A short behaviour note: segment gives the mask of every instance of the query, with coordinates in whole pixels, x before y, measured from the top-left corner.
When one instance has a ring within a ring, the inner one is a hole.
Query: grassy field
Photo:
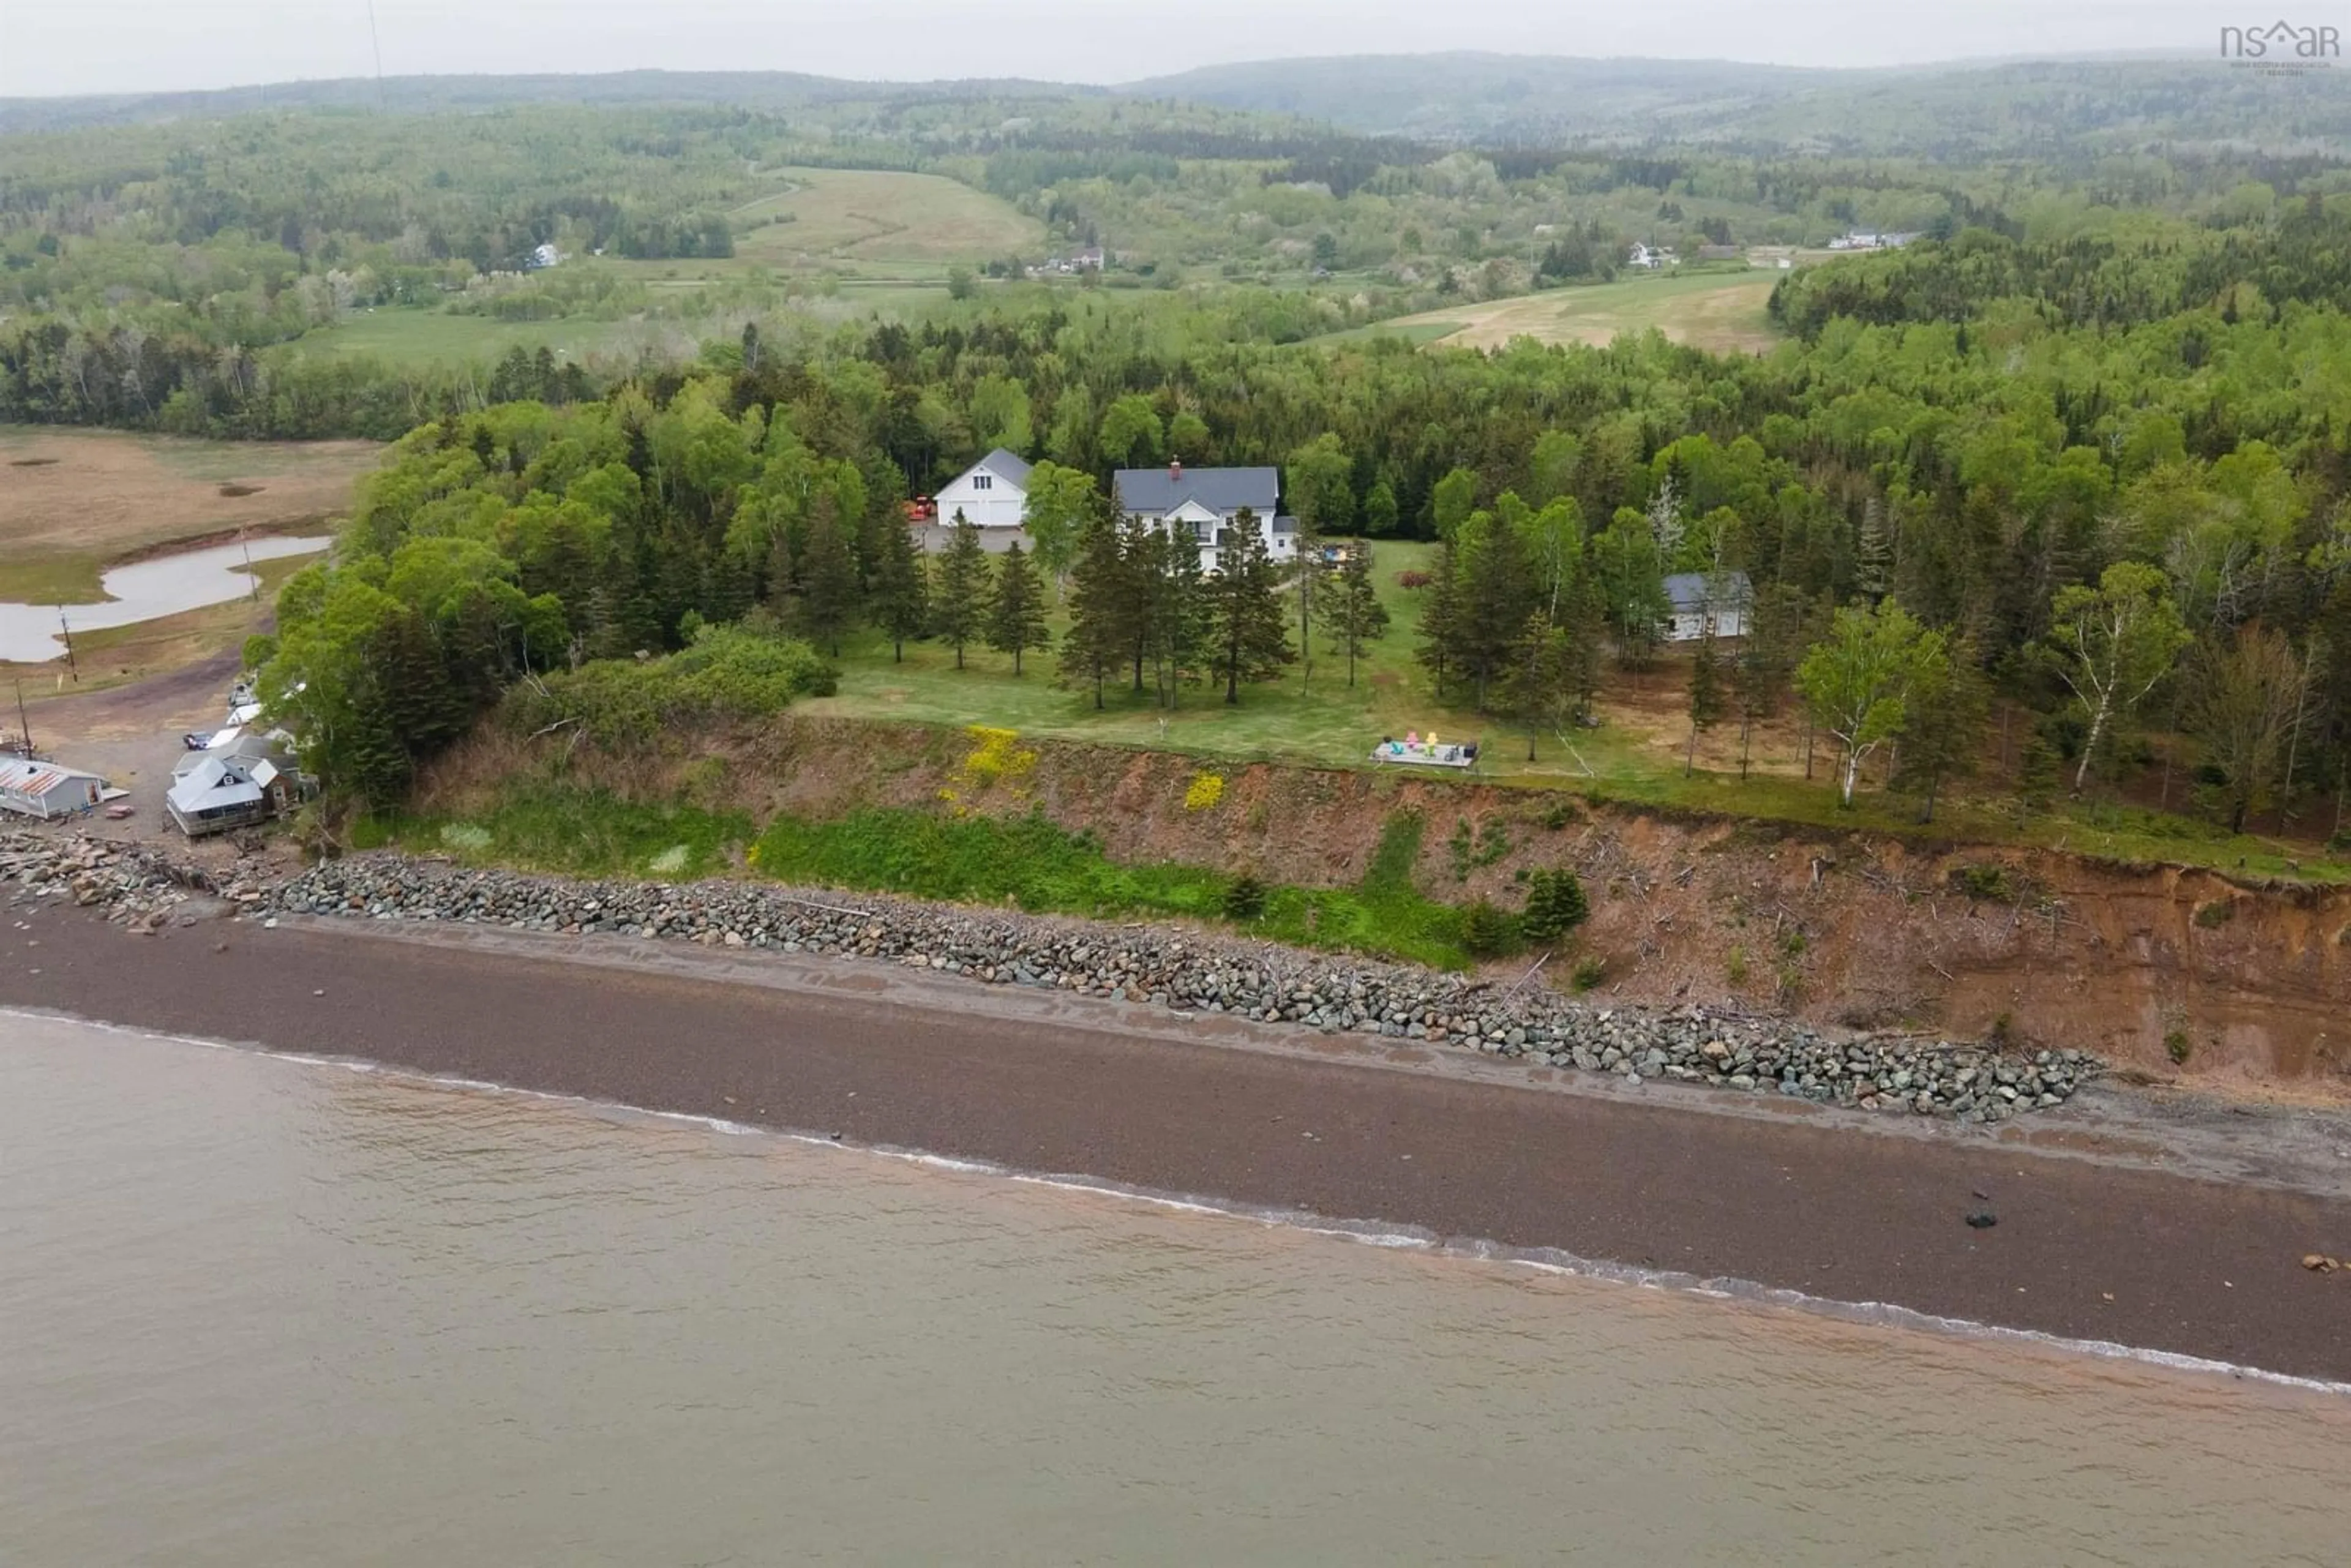
[[[1186,688],[1172,713],[1114,681],[1097,711],[1092,692],[1060,685],[1053,653],[1030,654],[1016,677],[1008,657],[974,646],[958,672],[951,651],[935,643],[908,643],[904,662],[893,662],[889,644],[869,634],[848,640],[837,695],[802,705],[811,714],[937,724],[1004,726],[1034,737],[1179,751],[1216,758],[1363,767],[1380,738],[1411,732],[1485,742],[1476,777],[1484,782],[1573,790],[1607,800],[1906,836],[2048,847],[2124,861],[2198,863],[2250,874],[2351,882],[2351,863],[2305,844],[2257,834],[2230,835],[2187,817],[2092,800],[2059,802],[2028,817],[2019,812],[1992,768],[1977,792],[1952,790],[1928,825],[1917,821],[1917,801],[1884,792],[1874,771],[1853,810],[1837,804],[1832,742],[1820,742],[1808,780],[1800,725],[1793,712],[1754,731],[1747,779],[1740,778],[1737,727],[1722,725],[1700,738],[1694,769],[1685,774],[1687,663],[1668,658],[1646,674],[1606,670],[1593,729],[1539,736],[1530,762],[1527,735],[1494,718],[1437,705],[1414,657],[1419,594],[1398,585],[1398,573],[1428,564],[1434,546],[1390,543],[1378,546],[1376,579],[1393,625],[1348,685],[1344,661],[1325,650],[1321,636],[1311,684],[1295,665],[1281,681],[1244,688],[1238,706],[1226,706],[1219,689]],[[1057,637],[1067,621],[1051,617]]]
[[[49,427],[0,426],[0,601],[38,603],[92,602],[102,600],[101,570],[110,563],[166,544],[233,533],[239,528],[280,532],[308,525],[349,507],[354,479],[375,465],[380,449],[372,443],[348,441],[312,444],[213,442]]]
[[[1657,329],[1674,341],[1719,352],[1760,352],[1780,340],[1764,310],[1778,272],[1741,274],[1707,273],[1636,277],[1614,283],[1566,287],[1501,300],[1463,305],[1397,319],[1358,330],[1355,335],[1402,335],[1412,340],[1489,350],[1523,336],[1545,343],[1605,344],[1620,335]]]
[[[515,348],[552,350],[559,358],[689,359],[710,331],[705,324],[677,318],[676,308],[698,290],[763,269],[777,279],[772,308],[831,321],[925,315],[947,306],[946,272],[956,263],[973,267],[1014,252],[1034,255],[1044,246],[1043,227],[998,199],[942,176],[890,172],[790,169],[772,171],[781,188],[729,213],[737,236],[732,257],[632,260],[607,257],[593,263],[641,282],[652,295],[649,311],[622,321],[579,318],[513,322],[424,308],[375,309],[354,315],[302,339],[302,348],[334,355],[366,355],[409,365],[489,363]],[[829,278],[825,292],[783,295],[783,278]]]
[[[737,230],[737,262],[795,267],[849,262],[867,270],[913,263],[943,268],[954,261],[973,265],[1018,251],[1034,253],[1043,243],[1042,226],[999,199],[943,176],[905,172],[792,168],[774,171],[790,187],[737,208],[727,215]]]

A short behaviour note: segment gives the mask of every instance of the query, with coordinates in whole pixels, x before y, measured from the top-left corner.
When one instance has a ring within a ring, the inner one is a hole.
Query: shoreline
[[[879,966],[725,955],[672,963],[607,939],[488,940],[351,921],[198,922],[133,938],[89,910],[16,905],[0,924],[0,1002],[162,1033],[190,1035],[850,1142],[1198,1200],[1235,1210],[1311,1215],[1701,1281],[1738,1281],[1773,1291],[2337,1383],[2351,1381],[2351,1302],[2343,1280],[2304,1270],[2304,1252],[2351,1250],[2351,1198],[2212,1178],[2001,1137],[1895,1135],[1805,1115],[1726,1114],[1667,1094],[1594,1093],[1409,1059],[1428,1055],[1217,1019],[1186,1019],[1089,999],[921,981]],[[1988,1207],[1998,1227],[1970,1229],[1963,1216]]]

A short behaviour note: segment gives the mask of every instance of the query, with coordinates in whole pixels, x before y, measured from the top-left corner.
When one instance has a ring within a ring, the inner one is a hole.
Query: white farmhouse
[[[1217,570],[1220,547],[1233,543],[1239,513],[1249,512],[1273,561],[1285,565],[1297,559],[1297,519],[1278,516],[1279,470],[1270,466],[1186,470],[1178,460],[1163,468],[1117,470],[1113,491],[1120,512],[1159,532],[1182,530],[1198,544],[1202,570]]]
[[[935,497],[937,520],[942,526],[951,525],[957,512],[981,529],[1019,528],[1024,522],[1027,481],[1033,465],[1001,446],[993,450],[938,491]]]
[[[1667,642],[1691,642],[1708,637],[1737,638],[1745,635],[1745,618],[1752,603],[1752,585],[1746,572],[1734,570],[1713,577],[1699,572],[1667,575],[1663,585],[1670,611],[1663,630]]]

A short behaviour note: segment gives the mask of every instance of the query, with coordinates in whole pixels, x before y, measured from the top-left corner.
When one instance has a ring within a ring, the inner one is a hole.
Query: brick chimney
[[[1171,482],[1180,482],[1183,471],[1180,458],[1171,457],[1168,473]]]

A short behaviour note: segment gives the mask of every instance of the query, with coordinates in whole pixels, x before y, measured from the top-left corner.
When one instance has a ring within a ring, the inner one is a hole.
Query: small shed
[[[1735,570],[1719,574],[1682,573],[1667,576],[1663,585],[1669,610],[1663,634],[1667,642],[1689,642],[1709,637],[1737,638],[1745,635],[1745,618],[1752,604],[1752,586],[1746,573]]]
[[[107,786],[101,776],[45,761],[0,758],[0,810],[46,821],[94,810],[107,796]]]

